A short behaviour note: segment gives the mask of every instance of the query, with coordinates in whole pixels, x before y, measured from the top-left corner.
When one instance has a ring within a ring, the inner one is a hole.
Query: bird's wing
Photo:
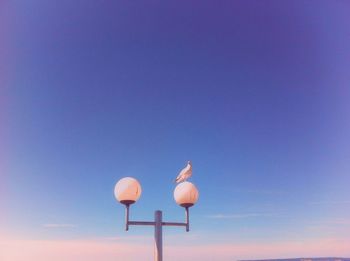
[[[178,181],[184,177],[184,174],[183,169],[177,177],[175,181]]]
[[[181,181],[191,176],[192,172],[192,168],[190,164],[186,164],[188,165],[183,169],[180,172],[176,179],[176,181]]]

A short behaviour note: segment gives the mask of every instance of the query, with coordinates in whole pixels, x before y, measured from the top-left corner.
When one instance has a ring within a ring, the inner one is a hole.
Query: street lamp
[[[154,221],[129,221],[129,211],[130,205],[136,202],[140,197],[142,192],[140,183],[134,178],[130,177],[126,177],[121,179],[116,183],[114,191],[115,196],[117,200],[121,203],[125,205],[125,230],[128,231],[130,225],[143,225],[154,226],[155,230],[154,234],[155,246],[155,261],[163,261],[162,246],[162,226],[181,226],[185,227],[187,232],[189,231],[189,208],[194,205],[198,201],[199,193],[195,185],[190,182],[186,181],[181,183],[177,185],[174,191],[174,198],[177,204],[185,208],[186,222],[182,223],[178,222],[163,222],[162,217],[162,211],[158,210],[155,210]]]

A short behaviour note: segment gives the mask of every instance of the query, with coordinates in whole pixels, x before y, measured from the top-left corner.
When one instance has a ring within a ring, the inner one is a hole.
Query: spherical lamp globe
[[[142,192],[140,183],[134,178],[130,177],[124,177],[117,182],[114,189],[114,193],[115,197],[119,202],[123,204],[128,205],[135,203],[140,197]]]
[[[193,183],[186,181],[177,185],[174,191],[174,198],[177,204],[178,204],[183,207],[190,207],[194,205],[197,201],[199,197],[199,193],[197,189]]]

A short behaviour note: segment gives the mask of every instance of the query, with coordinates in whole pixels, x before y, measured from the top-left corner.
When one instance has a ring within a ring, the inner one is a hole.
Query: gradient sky
[[[131,218],[138,220],[151,220],[155,209],[162,209],[166,221],[183,221],[183,211],[173,200],[174,179],[188,159],[193,162],[193,182],[201,192],[198,204],[191,209],[191,232],[186,234],[182,228],[164,228],[165,257],[169,260],[232,260],[236,259],[311,256],[350,256],[350,1],[88,1],[5,0],[0,2],[0,250],[5,261],[39,260],[153,260],[152,229],[148,227],[132,227],[128,233],[123,230],[124,208],[113,199],[114,184],[125,175],[139,179],[143,189],[141,199],[131,208]]]

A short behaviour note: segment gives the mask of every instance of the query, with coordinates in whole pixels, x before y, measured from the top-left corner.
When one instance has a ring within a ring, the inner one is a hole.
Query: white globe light
[[[116,183],[114,191],[115,198],[121,203],[127,205],[135,203],[140,197],[142,192],[140,183],[134,178],[130,177],[126,177],[121,179]]]
[[[186,181],[187,182],[183,182],[176,186],[175,190],[174,191],[174,198],[177,204],[184,207],[188,207],[192,206],[197,202],[199,195],[199,193],[195,185],[190,182]]]

